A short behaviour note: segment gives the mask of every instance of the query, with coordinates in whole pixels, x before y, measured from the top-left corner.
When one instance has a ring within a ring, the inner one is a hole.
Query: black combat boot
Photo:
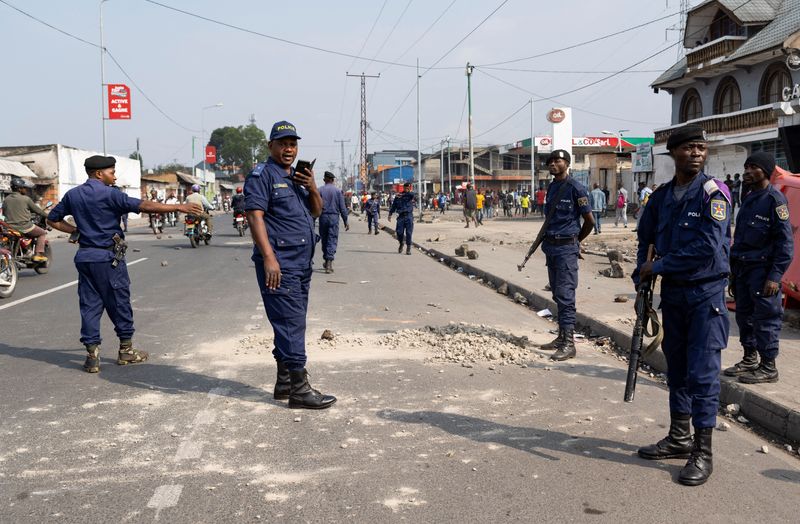
[[[738,380],[743,383],[749,384],[772,383],[777,382],[779,377],[774,358],[770,358],[762,357],[759,366],[755,369],[739,376]]]
[[[291,380],[289,371],[283,363],[279,361],[276,361],[277,365],[277,376],[274,388],[273,398],[276,400],[285,400],[289,399],[291,387]]]
[[[756,349],[751,347],[744,347],[744,356],[742,360],[734,365],[724,370],[724,375],[729,376],[739,376],[757,369],[759,367],[758,360],[758,354]]]
[[[641,458],[652,460],[671,459],[676,458],[680,459],[689,458],[693,448],[692,438],[690,431],[690,423],[691,415],[672,412],[669,432],[666,437],[655,444],[640,448],[637,453]]]
[[[334,273],[333,264],[333,259],[329,260],[328,261],[327,273]]]
[[[713,428],[696,428],[694,438],[694,446],[688,461],[680,473],[678,479],[679,483],[690,486],[697,486],[705,483],[713,472],[712,454],[712,440]]]
[[[308,374],[306,369],[295,371],[289,371],[290,376],[291,386],[288,407],[293,408],[316,409],[326,409],[336,402],[336,397],[329,395],[324,395],[320,392],[312,388],[308,380]]]
[[[118,355],[117,364],[122,365],[135,364],[143,362],[147,360],[150,355],[146,352],[137,350],[133,347],[132,340],[128,339],[124,340],[120,340],[120,345]]]
[[[554,361],[563,361],[576,357],[576,349],[574,341],[574,330],[570,328],[563,329],[564,335],[563,341],[561,345],[553,355],[549,358]]]
[[[402,241],[400,241],[398,248],[398,254],[402,254],[403,247],[404,245]]]
[[[560,348],[564,341],[564,329],[559,328],[557,337],[552,341],[540,346],[540,349],[545,350],[555,350]]]
[[[374,235],[378,235],[378,227],[376,226],[374,230]]]
[[[406,248],[406,255],[411,255],[412,253],[412,248],[411,244],[408,244]]]
[[[100,370],[100,366],[99,353],[100,349],[99,345],[95,344],[87,344],[86,349],[88,354],[82,368],[89,373],[98,373]]]

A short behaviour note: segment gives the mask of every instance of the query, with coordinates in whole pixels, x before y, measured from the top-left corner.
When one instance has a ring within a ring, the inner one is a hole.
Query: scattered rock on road
[[[473,260],[478,259],[479,256],[476,250],[470,250],[466,252],[468,259]]]
[[[326,329],[322,332],[321,339],[324,340],[333,340],[334,338],[334,334],[330,330]]]
[[[458,256],[462,256],[460,257],[466,256],[466,254],[469,249],[469,248],[468,244],[461,244],[460,246],[455,249],[455,255]]]
[[[762,445],[760,449],[760,452],[764,454],[768,454],[769,452],[769,447],[766,445]]]
[[[740,411],[740,405],[738,404],[732,403],[727,405],[726,404],[725,411],[726,413],[733,416],[738,415]]]
[[[161,266],[163,267],[167,267],[169,264],[170,263],[166,260],[162,260],[161,262]]]
[[[509,290],[508,288],[508,284],[504,281],[497,289],[497,293],[503,294],[504,295],[508,295]]]
[[[628,302],[629,298],[625,295],[618,295],[616,296],[615,297],[614,302],[619,303],[624,303]]]
[[[612,261],[610,267],[606,269],[598,271],[600,275],[612,278],[624,278],[625,274],[624,269],[618,261]]]
[[[515,292],[513,296],[514,301],[520,304],[525,305],[526,305],[528,301],[527,300],[521,293],[517,292]]]

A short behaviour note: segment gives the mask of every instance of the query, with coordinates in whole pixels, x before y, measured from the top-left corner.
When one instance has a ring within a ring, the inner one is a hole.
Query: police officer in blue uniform
[[[553,299],[557,303],[559,332],[556,339],[540,348],[547,350],[557,350],[550,358],[558,362],[575,357],[574,331],[576,322],[576,312],[575,299],[578,282],[578,260],[580,256],[580,242],[590,234],[594,227],[594,219],[586,188],[568,174],[571,158],[569,152],[562,150],[555,150],[549,156],[547,162],[550,174],[554,177],[547,191],[545,214],[550,213],[551,207],[556,206],[547,225],[542,248],[545,254],[550,287]]]
[[[115,157],[93,156],[85,160],[84,165],[89,178],[85,183],[68,191],[48,215],[47,222],[51,227],[70,234],[78,233],[79,248],[74,258],[79,277],[78,289],[81,319],[81,341],[85,346],[88,354],[83,367],[88,373],[97,373],[100,369],[99,351],[101,342],[100,321],[104,309],[110,318],[120,341],[117,364],[122,365],[144,362],[148,357],[148,353],[134,348],[132,340],[134,332],[133,315],[130,300],[130,282],[123,252],[117,252],[115,257],[115,234],[120,239],[125,237],[120,226],[121,218],[129,213],[168,213],[178,211],[193,214],[199,210],[193,204],[169,205],[153,201],[142,201],[112,187],[115,183]],[[74,218],[76,227],[63,220],[70,215]]]
[[[721,352],[728,344],[729,322],[725,299],[729,270],[731,198],[726,185],[703,172],[707,151],[705,130],[696,124],[674,129],[667,142],[667,149],[675,163],[675,177],[651,194],[637,227],[638,242],[637,267],[632,276],[636,285],[654,275],[661,275],[661,305],[664,335],[662,346],[666,358],[671,422],[668,436],[657,443],[638,450],[639,457],[647,459],[689,458],[677,481],[685,485],[695,486],[705,483],[712,472],[712,434],[719,405]],[[656,261],[647,261],[648,247],[655,247]],[[690,423],[695,427],[694,438],[690,435]]]
[[[397,213],[398,217],[396,223],[396,233],[399,244],[398,249],[398,254],[402,253],[404,242],[406,246],[406,254],[411,255],[413,224],[413,211],[416,206],[416,195],[412,190],[412,185],[409,181],[403,184],[404,191],[396,195],[390,207],[388,218],[390,221],[393,214]]]
[[[349,231],[348,214],[342,192],[334,185],[335,175],[327,170],[323,175],[324,185],[319,191],[323,204],[322,214],[319,218],[319,229],[322,246],[325,273],[333,273],[333,261],[337,250],[339,229],[339,217],[341,216],[345,226],[345,230]]]
[[[380,217],[380,200],[377,196],[376,192],[372,191],[369,199],[366,204],[365,212],[367,216],[368,226],[368,234],[371,233],[374,227],[374,234],[378,235],[378,220]]]
[[[294,125],[284,120],[273,124],[268,143],[270,156],[266,163],[259,163],[246,179],[244,188],[246,213],[255,245],[252,259],[255,265],[257,279],[266,312],[274,333],[273,355],[277,363],[277,378],[274,390],[274,399],[289,399],[289,408],[326,409],[336,401],[335,397],[323,394],[311,387],[306,369],[305,333],[309,290],[312,273],[312,263],[316,239],[313,220],[323,212],[323,201],[315,183],[313,170],[298,172],[291,166],[297,157],[299,136]]]
[[[783,194],[770,183],[770,177],[775,168],[774,158],[766,152],[757,152],[748,157],[745,163],[744,183],[746,192],[737,216],[733,245],[731,249],[731,282],[728,290],[736,298],[736,319],[744,352],[743,360],[723,372],[728,376],[737,376],[740,382],[752,384],[778,382],[778,373],[775,362],[778,355],[780,334],[783,313],[780,283],[793,258],[793,241],[787,201]]]

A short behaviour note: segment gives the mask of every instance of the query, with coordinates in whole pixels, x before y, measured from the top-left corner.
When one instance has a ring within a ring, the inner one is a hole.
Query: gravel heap
[[[434,352],[430,360],[436,361],[464,363],[489,362],[524,365],[530,359],[538,357],[528,349],[530,344],[526,336],[520,337],[482,325],[472,325],[464,323],[453,323],[445,326],[427,326],[421,329],[408,329],[381,336],[377,341],[378,345],[397,350],[412,348],[422,348]]]

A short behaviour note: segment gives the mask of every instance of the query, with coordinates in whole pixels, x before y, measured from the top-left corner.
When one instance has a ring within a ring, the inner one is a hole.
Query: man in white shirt
[[[617,199],[615,203],[616,211],[615,223],[615,227],[618,227],[619,222],[622,221],[626,229],[627,227],[627,216],[628,194],[627,190],[621,185],[618,191],[617,195]]]

